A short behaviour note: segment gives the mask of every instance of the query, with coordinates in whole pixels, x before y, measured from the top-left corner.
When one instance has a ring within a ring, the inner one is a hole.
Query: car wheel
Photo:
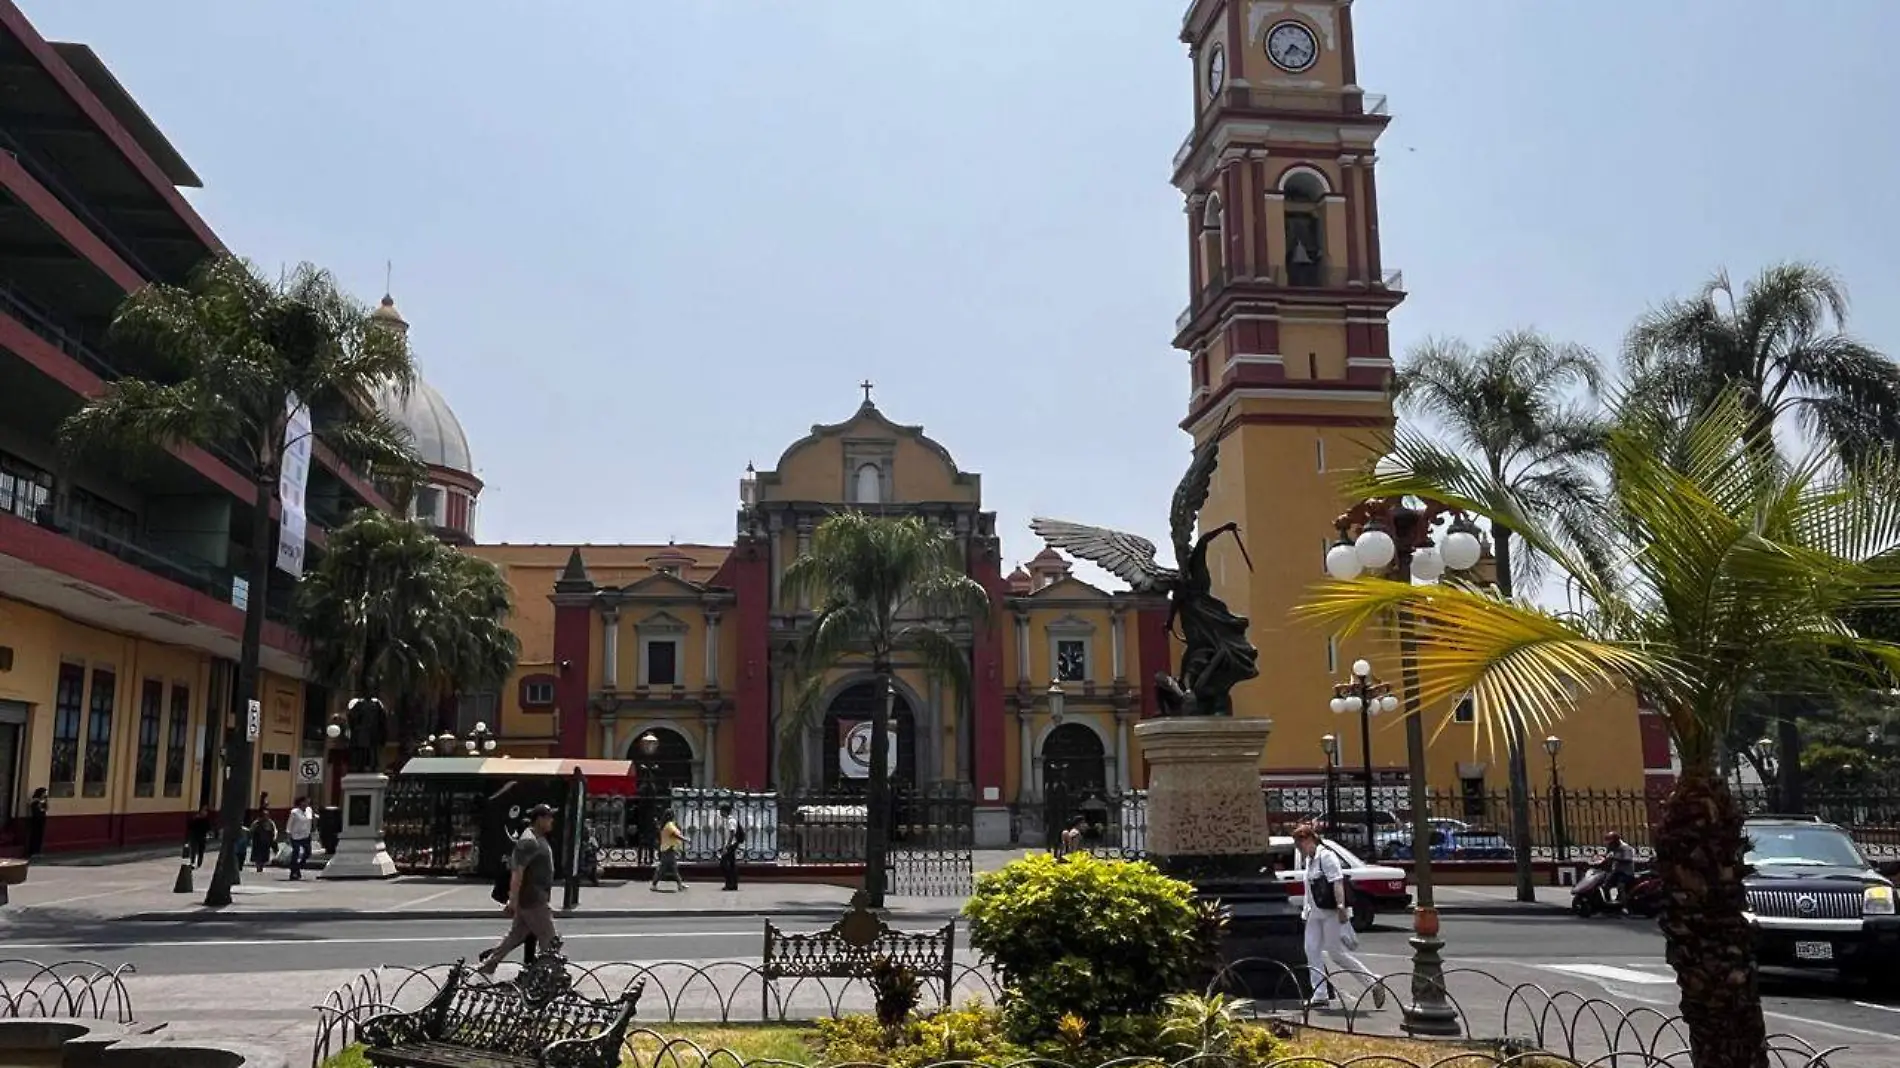
[[[1363,933],[1370,931],[1373,927],[1375,922],[1375,909],[1371,902],[1360,901],[1353,904],[1351,922],[1353,928],[1356,932]]]

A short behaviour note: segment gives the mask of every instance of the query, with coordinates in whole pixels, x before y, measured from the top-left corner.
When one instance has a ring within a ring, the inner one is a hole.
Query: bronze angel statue
[[[1231,688],[1258,675],[1257,651],[1247,637],[1248,620],[1231,612],[1225,603],[1211,592],[1211,576],[1206,559],[1208,547],[1221,535],[1234,535],[1246,560],[1237,524],[1229,522],[1195,536],[1198,514],[1206,503],[1217,464],[1219,433],[1196,448],[1189,469],[1174,494],[1170,522],[1176,567],[1169,568],[1158,563],[1156,545],[1138,535],[1054,519],[1033,518],[1030,528],[1051,546],[1102,567],[1141,593],[1166,593],[1170,604],[1168,627],[1185,645],[1178,676],[1157,675],[1157,693],[1164,716],[1219,716],[1232,715]]]

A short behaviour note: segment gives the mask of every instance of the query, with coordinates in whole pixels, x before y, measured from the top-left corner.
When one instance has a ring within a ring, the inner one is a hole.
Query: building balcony
[[[1384,124],[1390,117],[1385,95],[1353,91],[1236,87],[1227,88],[1204,105],[1194,129],[1189,132],[1174,157],[1174,167],[1177,171],[1191,158],[1198,139],[1222,119],[1229,117],[1289,117]]]
[[[1240,290],[1249,295],[1261,295],[1270,291],[1282,295],[1287,291],[1307,290],[1324,291],[1369,291],[1398,296],[1404,293],[1403,271],[1392,269],[1380,271],[1375,279],[1363,268],[1359,271],[1322,265],[1275,266],[1242,273],[1219,270],[1207,281],[1177,318],[1175,326],[1177,335],[1188,329],[1198,315],[1229,290]]]

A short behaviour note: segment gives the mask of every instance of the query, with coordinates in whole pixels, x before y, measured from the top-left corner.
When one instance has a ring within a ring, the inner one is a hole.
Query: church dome
[[[412,436],[417,452],[425,464],[455,472],[473,475],[475,470],[466,436],[455,414],[440,393],[419,378],[405,398],[392,388],[385,388],[378,396],[377,403],[382,412],[406,428]]]

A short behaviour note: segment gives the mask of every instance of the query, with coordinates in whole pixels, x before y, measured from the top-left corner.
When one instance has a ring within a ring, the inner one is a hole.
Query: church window
[[[1288,284],[1296,286],[1319,286],[1324,284],[1325,258],[1323,215],[1326,188],[1321,178],[1311,171],[1299,170],[1287,176],[1282,185],[1285,202],[1285,248]]]
[[[882,499],[882,472],[875,463],[864,463],[857,467],[854,478],[854,503],[880,503]]]
[[[1223,236],[1224,210],[1218,194],[1209,194],[1202,210],[1199,253],[1201,257],[1203,285],[1211,288],[1220,281],[1225,267],[1225,248]]]
[[[439,526],[444,524],[446,510],[443,490],[435,486],[424,486],[417,491],[414,510],[415,517]]]

